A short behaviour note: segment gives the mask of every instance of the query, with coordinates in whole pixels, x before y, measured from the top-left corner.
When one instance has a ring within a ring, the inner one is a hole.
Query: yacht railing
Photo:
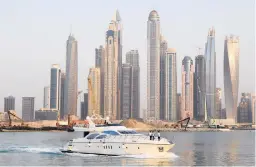
[[[122,139],[123,137],[124,141],[125,142],[130,140],[131,141],[135,141],[142,140],[140,141],[150,140],[150,136],[137,136],[121,135],[115,135],[113,136],[109,135],[104,138],[105,139],[114,139],[112,140],[117,139]],[[169,141],[166,139],[161,137],[159,141]],[[158,137],[154,137],[156,138],[153,140],[150,141],[158,141]]]

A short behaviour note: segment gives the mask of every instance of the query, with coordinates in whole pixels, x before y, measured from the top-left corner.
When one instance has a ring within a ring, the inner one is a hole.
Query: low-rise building
[[[59,112],[59,110],[54,109],[42,108],[39,110],[35,111],[35,120],[57,120]]]
[[[231,119],[210,119],[210,122],[208,122],[212,125],[236,125],[236,123],[235,119],[229,118]]]

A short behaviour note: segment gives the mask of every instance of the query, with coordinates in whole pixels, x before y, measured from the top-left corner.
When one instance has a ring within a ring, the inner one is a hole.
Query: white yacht
[[[110,124],[103,127],[89,126],[84,133],[84,137],[71,140],[61,149],[61,152],[66,153],[79,153],[86,154],[109,155],[113,156],[126,155],[138,155],[142,154],[159,155],[163,154],[167,152],[174,146],[173,142],[161,137],[160,140],[155,136],[153,140],[150,136],[138,133],[131,129],[129,129],[124,126],[112,124]]]

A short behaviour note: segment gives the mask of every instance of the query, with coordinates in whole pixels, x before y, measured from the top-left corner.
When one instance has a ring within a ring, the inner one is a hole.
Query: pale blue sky
[[[168,42],[169,46],[177,49],[178,90],[180,93],[181,75],[181,61],[185,55],[191,56],[193,59],[198,52],[197,47],[203,47],[206,41],[208,29],[214,25],[216,32],[217,76],[217,86],[223,88],[223,57],[224,41],[225,35],[233,34],[240,36],[240,85],[239,92],[254,92],[255,79],[254,24],[254,9],[255,5],[253,0],[152,0],[131,0],[127,1],[115,0],[90,0],[92,1],[82,0],[0,0],[0,76],[1,80],[0,89],[0,113],[4,109],[4,97],[11,95],[16,96],[16,109],[19,115],[21,114],[21,96],[32,96],[36,97],[36,102],[35,109],[41,108],[43,104],[43,87],[49,85],[51,65],[57,63],[65,70],[65,49],[66,41],[70,32],[70,26],[72,23],[72,30],[78,42],[79,76],[79,89],[84,90],[86,89],[85,79],[88,75],[89,68],[94,66],[94,48],[104,44],[105,34],[109,23],[116,9],[119,10],[123,23],[123,56],[129,49],[138,48],[140,55],[141,79],[141,108],[146,108],[146,43],[147,21],[149,12],[154,9],[159,12],[161,24],[161,31]]]

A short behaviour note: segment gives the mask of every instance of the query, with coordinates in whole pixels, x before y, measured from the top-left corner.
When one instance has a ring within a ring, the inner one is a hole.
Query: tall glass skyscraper
[[[77,115],[77,105],[78,85],[78,60],[77,43],[76,39],[70,34],[67,41],[66,50],[66,77],[65,81],[64,100],[64,112],[65,116],[69,114],[73,115]]]
[[[132,67],[131,65],[126,63],[122,65],[122,88],[121,105],[121,119],[128,119],[132,117],[132,83]]]
[[[176,107],[177,103],[177,76],[176,57],[176,50],[174,49],[169,48],[167,52],[166,51],[165,62],[165,75],[164,79],[165,85],[165,99],[163,99],[165,102],[165,106],[164,119],[167,120],[177,121],[177,111]]]
[[[96,114],[100,115],[100,102],[101,98],[100,97],[101,93],[100,84],[101,83],[100,79],[100,68],[90,68],[90,71],[88,77],[88,116],[93,116],[91,115]],[[90,78],[90,82],[89,84],[89,80]]]
[[[5,97],[4,100],[4,112],[8,112],[10,110],[15,110],[15,97],[11,96],[7,96],[9,97]]]
[[[101,81],[100,86],[101,92],[100,99],[101,97],[100,104],[101,104],[100,107],[100,113],[102,117],[104,114],[104,58],[105,48],[104,50],[103,46],[99,46],[99,48],[96,48],[95,51],[95,66],[96,68],[100,68],[100,71],[101,75],[100,73],[101,78],[100,83]]]
[[[205,81],[206,83],[205,72],[206,69],[205,64],[205,57],[202,55],[198,55],[195,59],[195,64],[194,83],[194,118],[197,120],[204,121],[205,115],[205,92],[206,86]]]
[[[48,108],[49,110],[50,106],[50,88],[51,87],[48,86],[44,87],[44,102],[42,103],[44,103],[43,107],[46,108]]]
[[[206,71],[206,101],[207,117],[214,118],[215,118],[215,110],[216,112],[215,105],[216,97],[215,93],[216,89],[216,61],[215,42],[215,32],[214,28],[213,28],[209,30],[207,40],[205,47],[205,53]]]
[[[182,119],[188,117],[188,116],[192,119],[194,118],[193,113],[193,98],[194,88],[194,70],[193,61],[190,56],[185,56],[183,60],[182,61],[182,92],[181,96],[182,100],[181,109],[181,117]]]
[[[121,105],[120,107],[121,97],[120,99],[121,91],[121,85],[122,63],[122,31],[121,18],[118,11],[116,11],[114,16],[109,25],[109,29],[106,33],[105,44],[104,65],[104,117],[109,117],[112,119],[119,119],[120,117],[120,111]]]
[[[53,64],[51,70],[50,88],[50,108],[53,109],[60,110],[60,102],[61,98],[60,100],[61,90],[61,72],[60,68],[58,64]]]
[[[162,120],[167,118],[166,115],[166,107],[165,103],[166,95],[166,89],[165,91],[166,85],[165,79],[166,75],[165,73],[166,71],[165,67],[166,59],[166,53],[168,48],[168,44],[166,40],[165,40],[163,36],[161,36],[160,47],[160,119]]]
[[[160,32],[160,19],[158,14],[157,11],[153,10],[154,11],[151,11],[148,18],[147,27],[147,112],[148,112],[147,116],[148,118],[152,118],[159,119],[160,117],[160,41],[161,37]]]
[[[134,118],[139,118],[140,116],[140,72],[139,59],[139,55],[138,50],[132,50],[126,53],[126,63],[130,64],[132,67],[132,83],[131,92],[132,90],[131,99],[131,117]],[[123,69],[124,71],[124,68]],[[124,72],[123,73],[124,75]]]
[[[64,117],[64,99],[65,85],[66,74],[65,74],[64,70],[62,70],[61,75],[61,91],[60,95],[61,93],[60,98],[61,99],[60,101],[61,105],[60,103],[60,118],[63,119]]]
[[[231,36],[226,38],[224,42],[224,86],[226,114],[226,115],[228,119],[232,119],[237,120],[237,104],[238,98],[239,78],[239,41],[238,37]]]

